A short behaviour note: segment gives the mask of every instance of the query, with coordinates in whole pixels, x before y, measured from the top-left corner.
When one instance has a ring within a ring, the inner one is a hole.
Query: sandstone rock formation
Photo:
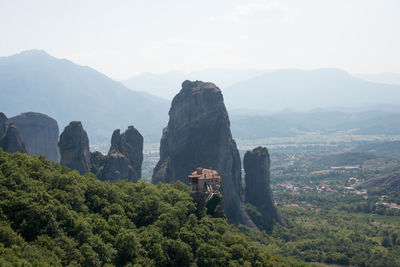
[[[187,183],[187,176],[198,167],[211,168],[218,171],[221,177],[224,210],[231,223],[241,223],[252,227],[256,227],[246,213],[241,202],[241,163],[236,144],[231,135],[229,118],[223,101],[223,97],[219,88],[211,83],[185,81],[182,85],[182,89],[173,99],[169,113],[169,119],[168,126],[164,129],[160,149],[160,159],[154,170],[152,179],[153,183],[162,182],[172,182],[178,180]]]
[[[59,151],[57,145],[58,140],[59,132],[57,121],[48,116],[44,114],[33,112],[27,112],[11,118],[7,121],[15,123],[19,131],[28,151],[30,155],[35,156],[42,154],[46,156],[46,158],[52,161],[57,162],[59,161]]]
[[[143,138],[139,131],[132,126],[129,126],[125,132],[121,134],[119,129],[114,131],[112,137],[110,150],[105,160],[103,170],[100,176],[102,180],[114,181],[117,179],[127,179],[134,182],[138,181],[141,176],[141,170],[143,159]]]
[[[5,135],[7,126],[7,118],[4,113],[0,112],[0,141],[4,135]]]
[[[4,151],[11,153],[17,152],[26,153],[27,153],[27,150],[25,145],[15,124],[14,123],[10,123],[7,128],[6,133],[0,141],[0,145]]]
[[[72,121],[64,130],[60,137],[59,141],[58,146],[60,150],[61,159],[60,163],[62,165],[78,171],[82,174],[89,172],[90,162],[89,140],[86,131],[84,130],[80,121]]]
[[[263,147],[257,147],[251,151],[247,151],[244,157],[245,183],[246,183],[245,192],[245,202],[256,208],[261,215],[252,214],[251,208],[247,210],[256,225],[261,229],[271,231],[273,227],[274,220],[278,221],[279,223],[284,224],[284,222],[274,203],[270,186],[270,157],[267,148]]]

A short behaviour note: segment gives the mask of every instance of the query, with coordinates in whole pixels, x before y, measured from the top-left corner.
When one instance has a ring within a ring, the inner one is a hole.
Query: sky
[[[25,50],[42,49],[58,58],[66,58],[76,63],[89,66],[117,80],[122,80],[143,72],[159,73],[174,70],[187,72],[209,68],[249,68],[262,70],[288,68],[313,69],[327,67],[340,68],[352,73],[400,72],[400,0],[208,0],[126,0],[34,0],[0,0],[0,56],[8,56]]]

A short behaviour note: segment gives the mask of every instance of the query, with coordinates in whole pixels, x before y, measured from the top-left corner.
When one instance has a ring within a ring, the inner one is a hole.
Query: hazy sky
[[[197,0],[144,0],[140,1],[94,0],[26,0],[0,0],[0,56],[7,56],[27,49],[44,49],[53,56],[70,59],[76,63],[92,67],[115,79],[124,79],[144,71],[159,72],[174,70],[191,71],[206,68],[254,68],[258,69],[338,67],[354,73],[369,73],[389,71],[400,73],[400,0]]]

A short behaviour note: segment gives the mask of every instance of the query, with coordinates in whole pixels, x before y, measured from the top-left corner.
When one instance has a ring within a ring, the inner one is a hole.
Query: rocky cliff
[[[86,131],[84,130],[80,121],[72,121],[64,130],[60,137],[58,145],[60,151],[61,161],[60,160],[61,165],[77,170],[82,174],[89,172],[90,162],[89,140]]]
[[[257,147],[251,151],[247,151],[244,157],[245,183],[246,183],[245,192],[245,202],[256,208],[259,213],[253,211],[252,207],[247,209],[255,224],[261,229],[271,231],[273,227],[274,219],[280,223],[285,224],[274,203],[270,186],[270,157],[267,148],[263,147]]]
[[[15,123],[19,131],[28,151],[30,155],[34,156],[42,154],[46,156],[46,158],[52,161],[57,162],[59,161],[59,151],[57,145],[58,140],[59,132],[57,121],[48,116],[44,114],[33,112],[27,112],[11,118],[7,121]]]
[[[256,227],[244,210],[241,200],[241,163],[236,144],[231,135],[229,118],[224,103],[222,94],[219,88],[211,83],[185,81],[182,85],[182,89],[173,99],[169,113],[169,119],[168,126],[164,129],[160,149],[160,159],[154,170],[152,179],[153,183],[162,182],[172,182],[178,180],[188,183],[187,176],[198,167],[211,168],[218,171],[221,177],[222,191],[224,202],[224,210],[231,223],[241,223],[252,227]]]
[[[141,176],[141,170],[143,159],[143,138],[139,131],[132,126],[129,126],[125,132],[121,134],[119,129],[114,131],[112,136],[110,149],[105,161],[103,169],[100,177],[104,180],[114,181],[117,179],[121,179],[126,178],[130,181],[137,182]]]
[[[7,126],[7,118],[5,114],[1,112],[0,113],[0,141],[4,135],[5,135]]]
[[[0,141],[0,145],[4,151],[11,153],[17,152],[26,153],[27,153],[27,150],[25,145],[15,124],[14,123],[10,123],[7,128],[6,133]]]

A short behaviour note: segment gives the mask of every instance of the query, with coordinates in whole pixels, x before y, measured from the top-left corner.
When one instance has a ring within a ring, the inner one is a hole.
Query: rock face
[[[72,121],[64,130],[60,137],[60,140],[58,144],[59,150],[60,148],[61,162],[60,160],[61,165],[77,170],[82,174],[89,172],[90,162],[89,140],[86,131],[84,130],[80,121]]]
[[[11,153],[17,152],[26,153],[27,153],[27,150],[25,145],[15,124],[14,123],[10,123],[6,131],[6,133],[4,137],[0,140],[0,145],[4,151]]]
[[[160,159],[154,170],[152,179],[153,183],[162,182],[172,182],[178,180],[187,183],[187,176],[198,167],[211,168],[218,171],[221,177],[224,210],[231,223],[241,223],[252,227],[256,227],[245,211],[241,202],[241,163],[236,144],[231,135],[229,118],[223,101],[223,97],[219,88],[211,83],[184,81],[180,92],[173,99],[169,113],[169,125],[164,129],[160,149]]]
[[[141,176],[141,171],[143,159],[143,138],[139,131],[132,126],[129,126],[125,132],[121,134],[119,129],[114,131],[112,136],[110,149],[105,161],[101,176],[101,179],[110,181],[114,181],[118,179],[127,179],[134,182],[138,181]]]
[[[270,157],[267,148],[263,147],[257,147],[251,151],[247,151],[244,157],[245,180],[246,184],[245,191],[245,202],[251,205],[257,209],[260,214],[261,215],[255,216],[249,211],[250,216],[259,228],[264,230],[271,231],[273,227],[273,221],[275,220],[284,225],[284,222],[274,203],[270,186]]]
[[[0,141],[4,135],[5,135],[7,126],[7,118],[4,113],[0,112]]]
[[[42,154],[46,156],[46,158],[52,161],[57,162],[59,161],[59,151],[57,145],[58,140],[59,132],[57,121],[48,116],[44,114],[32,112],[27,112],[11,118],[7,121],[15,123],[19,131],[28,151],[30,155],[35,156]]]

